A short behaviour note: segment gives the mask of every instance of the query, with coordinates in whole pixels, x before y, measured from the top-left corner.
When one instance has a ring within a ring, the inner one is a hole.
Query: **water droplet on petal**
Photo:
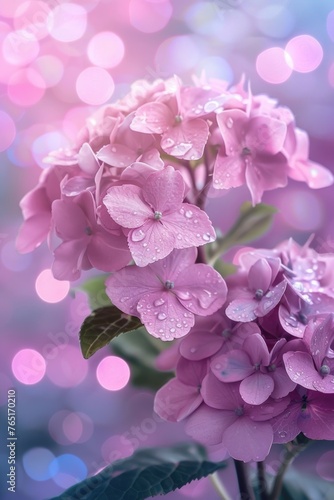
[[[136,242],[141,241],[145,238],[145,232],[141,229],[134,229],[131,235],[131,237],[132,241]]]
[[[232,128],[234,123],[232,118],[230,117],[228,117],[227,121],[226,119],[226,124],[227,128],[231,129]]]
[[[173,333],[175,333],[176,329],[174,328],[170,328],[170,332]]]
[[[190,352],[193,353],[195,353],[197,350],[197,348],[193,347],[191,349],[190,347]]]
[[[165,303],[164,299],[161,298],[154,301],[154,306],[157,307],[163,305]]]
[[[193,212],[191,210],[187,210],[185,213],[185,217],[188,219],[191,219],[193,216]]]
[[[158,319],[161,320],[165,320],[167,317],[168,316],[164,313],[159,313],[157,316]]]
[[[202,236],[203,240],[209,242],[211,239],[211,237],[209,233],[204,233]]]

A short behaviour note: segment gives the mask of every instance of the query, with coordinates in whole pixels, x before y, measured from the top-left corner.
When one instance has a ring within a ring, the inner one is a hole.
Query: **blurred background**
[[[1,426],[6,428],[7,389],[15,388],[17,407],[17,498],[37,500],[50,498],[114,460],[128,456],[139,447],[186,441],[182,425],[165,424],[153,418],[153,392],[130,387],[128,366],[106,348],[87,361],[82,358],[78,343],[78,332],[81,322],[89,312],[86,296],[68,283],[54,281],[50,271],[52,258],[45,244],[29,255],[19,255],[15,249],[15,238],[22,219],[18,201],[35,185],[44,165],[42,160],[48,152],[71,144],[86,118],[99,106],[123,96],[134,80],[164,78],[177,73],[186,83],[204,70],[208,76],[236,83],[244,73],[254,93],[266,93],[292,109],[298,126],[310,134],[310,157],[334,171],[334,6],[332,0],[205,0],[201,1],[179,0],[0,0],[0,222],[1,342],[0,358]],[[314,192],[302,184],[291,181],[288,188],[265,194],[264,201],[275,205],[279,210],[271,231],[255,244],[271,247],[292,235],[301,244],[314,232],[313,246],[320,252],[334,251],[333,187]],[[334,498],[334,446],[330,443],[316,443],[296,464],[315,484],[322,478],[323,498]],[[215,225],[224,231],[232,224],[241,203],[250,197],[243,188],[230,192],[222,198],[209,200],[208,211]],[[168,495],[169,499],[197,498],[215,500],[216,495],[209,480],[204,479]],[[1,437],[1,498],[11,498],[5,476],[8,471],[5,431]],[[233,498],[237,498],[233,467],[228,467],[223,474]],[[275,449],[268,461],[268,468],[279,459],[279,449]]]

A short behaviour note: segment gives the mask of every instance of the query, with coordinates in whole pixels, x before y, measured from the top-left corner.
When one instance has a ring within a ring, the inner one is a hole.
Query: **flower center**
[[[242,407],[239,407],[234,410],[234,411],[237,416],[242,416],[244,413],[244,411]]]
[[[326,376],[326,375],[330,374],[330,367],[328,365],[324,364],[320,367],[320,370],[319,371],[322,376]]]
[[[162,212],[158,211],[155,211],[154,214],[154,219],[156,220],[160,220],[162,217]]]
[[[84,231],[85,231],[86,234],[90,236],[91,235],[93,234],[92,229],[88,226],[87,226]]]
[[[251,150],[248,147],[244,147],[242,150],[242,156],[247,156],[251,154]]]
[[[175,121],[177,124],[181,123],[182,119],[182,116],[180,115],[176,115],[175,117]]]
[[[269,365],[267,369],[269,372],[274,372],[276,369],[276,364],[272,363],[274,364]]]
[[[255,299],[260,301],[263,298],[264,292],[262,289],[257,289],[255,293]]]
[[[174,288],[174,282],[167,280],[164,285],[166,289],[169,289],[170,290]]]
[[[304,325],[308,324],[307,323],[307,316],[303,313],[300,311],[298,314],[298,318],[299,322],[300,322]]]
[[[225,329],[222,331],[222,335],[226,340],[227,338],[227,340],[231,338],[232,334],[232,333],[231,329]]]

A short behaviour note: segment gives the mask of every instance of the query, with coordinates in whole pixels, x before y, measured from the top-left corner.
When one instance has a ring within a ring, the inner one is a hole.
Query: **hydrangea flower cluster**
[[[98,110],[86,123],[72,148],[51,153],[45,160],[50,166],[43,171],[37,186],[24,197],[21,203],[24,219],[17,241],[20,252],[30,252],[46,239],[54,250],[53,274],[60,280],[78,280],[82,271],[93,268],[112,273],[106,280],[107,292],[114,306],[124,313],[138,317],[150,334],[165,341],[179,339],[177,346],[172,348],[176,377],[157,392],[155,407],[161,417],[174,421],[186,420],[186,432],[208,445],[219,445],[237,460],[264,460],[273,444],[287,442],[301,432],[314,439],[334,439],[334,255],[319,255],[307,245],[301,247],[291,240],[271,250],[242,249],[235,256],[238,272],[225,280],[206,260],[206,248],[212,248],[216,233],[204,209],[205,196],[209,189],[219,194],[246,184],[254,206],[260,202],[265,191],[287,186],[288,178],[307,183],[310,188],[321,188],[333,184],[333,176],[326,168],[309,160],[308,134],[296,127],[292,112],[263,94],[255,96],[240,83],[230,88],[225,82],[199,79],[192,85],[184,85],[177,76],[166,81],[136,82],[127,96]]]
[[[172,421],[186,420],[185,429],[189,435],[209,446],[220,446],[234,458],[245,461],[263,461],[268,454],[273,443],[288,443],[301,432],[310,439],[334,439],[334,296],[333,255],[319,255],[307,245],[302,248],[291,239],[272,250],[244,249],[237,254],[235,262],[239,266],[236,274],[227,279],[228,295],[225,306],[205,321],[199,319],[188,336],[182,339],[170,360],[170,368],[176,364],[176,377],[158,391],[155,401],[155,410],[162,418]]]

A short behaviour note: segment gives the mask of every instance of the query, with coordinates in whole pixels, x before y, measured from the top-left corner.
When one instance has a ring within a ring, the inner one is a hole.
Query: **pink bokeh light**
[[[42,78],[38,72],[31,68],[24,68],[16,72],[9,78],[8,85],[8,96],[11,101],[16,104],[23,107],[29,107],[34,105],[43,98],[45,90],[45,85]]]
[[[87,13],[84,8],[77,4],[68,2],[57,5],[50,13],[48,17],[50,26],[49,27],[49,33],[54,39],[64,43],[71,42],[78,40],[84,35],[87,27]]]
[[[85,103],[92,105],[101,105],[108,101],[114,92],[115,87],[113,79],[109,73],[105,69],[98,67],[88,67],[81,72],[78,77],[76,83],[76,88],[78,96]]]
[[[94,425],[91,418],[86,414],[82,412],[73,412],[66,410],[61,410],[52,415],[49,421],[48,429],[51,436],[58,444],[65,445],[70,445],[74,443],[82,443],[88,441],[92,436],[94,429]]]
[[[55,303],[59,302],[64,299],[67,295],[70,289],[70,285],[68,281],[59,281],[54,278],[51,269],[44,269],[38,276],[35,283],[35,288],[38,295],[43,301],[50,303]]]
[[[89,60],[93,65],[102,67],[103,68],[112,68],[118,65],[123,60],[125,49],[123,41],[118,35],[112,32],[102,32],[95,35],[89,42],[87,52]]]
[[[108,356],[103,359],[99,364],[97,368],[96,373],[97,379],[99,383],[104,389],[112,391],[117,391],[123,389],[127,384],[130,378],[130,370],[128,364],[122,359],[116,356]]]
[[[135,449],[133,445],[130,440],[126,439],[126,437],[121,435],[115,435],[108,438],[103,444],[101,449],[101,453],[104,460],[108,463],[124,458],[128,457],[132,455]]]
[[[33,68],[41,75],[43,82],[43,87],[49,88],[54,86],[58,84],[62,78],[64,73],[64,65],[61,59],[55,56],[50,54],[51,55],[44,55],[35,59],[31,66]]]
[[[32,349],[22,349],[16,353],[12,361],[12,371],[16,379],[20,382],[26,385],[32,385],[36,384],[42,380],[46,372],[46,365],[44,357],[37,351]]]
[[[49,35],[49,28],[51,28],[52,22],[52,16],[50,16],[51,10],[46,1],[40,1],[30,0],[21,2],[17,9],[15,10],[14,21],[14,27],[22,32],[26,38],[32,37],[41,40]]]
[[[289,57],[286,51],[279,47],[272,47],[261,52],[258,56],[256,62],[256,69],[260,77],[267,82],[273,84],[279,84],[283,83],[289,79],[292,73],[291,67],[289,63]]]
[[[12,0],[8,1],[4,1],[0,3],[0,15],[9,18],[13,18],[15,15],[16,10],[21,6],[22,0]]]
[[[287,44],[285,49],[287,54],[291,57],[287,60],[293,70],[302,73],[307,73],[315,70],[320,64],[323,58],[323,50],[321,44],[313,37],[309,35],[301,35],[291,39]]]
[[[167,0],[160,0],[156,1],[148,0],[130,0],[129,9],[129,17],[131,25],[138,30],[145,33],[153,33],[161,30],[166,27],[171,17],[173,10],[171,3]]]
[[[13,31],[8,34],[5,38],[2,45],[2,49],[5,60],[9,63],[16,66],[23,66],[31,62],[38,56],[40,48],[38,42],[35,38],[31,37],[27,38],[22,31]]]

